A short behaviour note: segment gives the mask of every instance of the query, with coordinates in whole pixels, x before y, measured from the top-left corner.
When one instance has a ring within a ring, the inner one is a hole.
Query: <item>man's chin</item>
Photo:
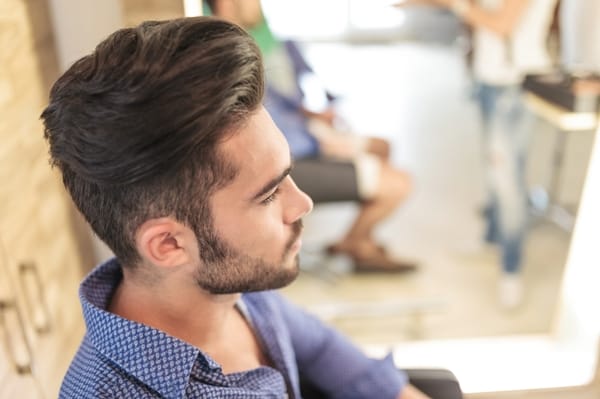
[[[243,293],[246,292],[255,292],[273,290],[279,289],[287,286],[293,282],[299,274],[299,260],[297,256],[287,265],[280,265],[276,272],[266,272],[262,274],[244,282],[237,282],[237,284],[230,284],[226,286],[216,286],[212,284],[199,284],[202,288],[215,295]]]
[[[299,256],[295,255],[291,262],[291,264],[289,267],[290,274],[289,275],[290,277],[288,281],[282,286],[286,286],[290,284],[294,281],[295,281],[299,274],[300,270],[300,263]]]
[[[279,289],[287,286],[296,280],[298,276],[300,271],[299,264],[299,258],[296,254],[292,259],[290,259],[289,263],[283,266],[282,270],[274,276],[270,276],[269,281],[262,284],[258,284],[255,288],[257,289],[251,289],[248,291],[263,291],[268,290]]]
[[[297,255],[293,258],[292,258],[288,264],[284,265],[282,269],[275,275],[269,276],[267,281],[263,280],[262,284],[257,284],[256,289],[252,289],[248,291],[263,291],[268,290],[279,289],[287,286],[296,280],[299,274],[300,269],[299,266],[299,259]]]

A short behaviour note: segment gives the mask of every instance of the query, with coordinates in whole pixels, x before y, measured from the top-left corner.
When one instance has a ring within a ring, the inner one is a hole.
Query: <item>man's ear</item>
[[[136,233],[136,245],[138,252],[145,261],[160,267],[170,268],[191,263],[192,257],[194,235],[191,230],[179,222],[171,218],[165,217],[163,218],[151,219],[143,223],[138,229]]]

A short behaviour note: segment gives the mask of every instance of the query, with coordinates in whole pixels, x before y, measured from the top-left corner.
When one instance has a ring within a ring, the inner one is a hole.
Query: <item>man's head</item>
[[[262,23],[263,17],[260,0],[208,0],[206,1],[214,15],[237,24],[247,29],[251,29]]]
[[[264,113],[261,104],[264,88],[263,69],[259,51],[250,37],[240,28],[227,22],[205,17],[158,22],[147,22],[135,28],[119,30],[98,45],[94,52],[76,62],[53,86],[48,107],[42,114],[52,162],[62,171],[64,183],[76,205],[100,238],[108,244],[123,265],[135,266],[146,261],[164,263],[169,249],[190,248],[189,236],[197,239],[198,262],[214,265],[241,254],[218,234],[219,222],[214,220],[215,194],[237,181],[244,168],[244,158],[227,151],[227,146],[258,115]],[[279,150],[289,151],[286,144],[275,140]],[[166,262],[184,262],[179,254]],[[271,135],[281,134],[273,125]]]

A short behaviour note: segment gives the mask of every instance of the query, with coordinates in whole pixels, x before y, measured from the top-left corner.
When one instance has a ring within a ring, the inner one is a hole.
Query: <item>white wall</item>
[[[111,33],[123,26],[122,12],[119,0],[49,0],[51,14],[60,70],[65,71],[73,62],[92,51],[98,43]]]

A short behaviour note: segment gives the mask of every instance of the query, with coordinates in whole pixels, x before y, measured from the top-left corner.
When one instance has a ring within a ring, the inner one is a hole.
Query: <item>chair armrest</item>
[[[418,389],[433,399],[462,399],[463,395],[458,381],[453,373],[446,369],[407,369],[405,371],[409,378],[410,383]]]

